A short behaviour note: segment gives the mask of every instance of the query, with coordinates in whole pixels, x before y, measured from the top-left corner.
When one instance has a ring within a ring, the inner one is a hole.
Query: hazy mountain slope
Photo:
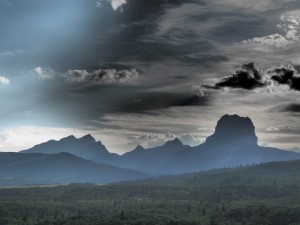
[[[274,182],[281,183],[290,184],[300,183],[300,160],[290,160],[288,161],[282,161],[263,163],[257,165],[251,166],[247,166],[235,168],[227,168],[217,169],[195,173],[182,174],[180,175],[164,176],[156,178],[151,178],[151,185],[164,185],[169,186],[176,185],[185,187],[222,186],[240,186],[244,187],[246,185],[269,185],[274,186]],[[149,178],[144,180],[137,181],[131,182],[122,182],[115,184],[110,185],[124,185],[133,186],[145,183],[149,183]]]
[[[144,178],[148,176],[143,173],[128,169],[123,169],[108,165],[103,165],[77,157],[68,153],[49,154],[49,155],[44,154],[0,153],[0,158],[5,160],[0,160],[0,185],[7,185],[32,184],[44,184],[81,182],[102,183],[106,183],[124,180],[130,180]]]

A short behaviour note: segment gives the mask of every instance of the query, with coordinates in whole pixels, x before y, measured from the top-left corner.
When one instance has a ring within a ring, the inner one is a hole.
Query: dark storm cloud
[[[297,74],[297,71],[293,68],[294,67],[290,65],[285,67],[283,66],[279,67],[275,67],[269,70],[269,72],[272,76],[271,79],[279,83],[280,84],[289,85],[291,89],[293,89],[299,91],[300,91],[300,78]]]
[[[34,35],[34,42],[38,47],[32,46],[33,42],[30,41],[30,46],[35,52],[30,51],[19,57],[17,61],[20,67],[32,65],[33,69],[37,66],[50,67],[59,71],[65,71],[71,68],[84,68],[89,71],[97,69],[101,63],[105,64],[115,63],[120,64],[149,63],[162,62],[166,60],[175,60],[179,61],[183,64],[199,64],[207,65],[211,62],[222,61],[226,60],[221,54],[220,59],[218,54],[212,55],[215,45],[208,39],[199,37],[199,35],[192,31],[181,31],[176,37],[186,41],[180,44],[169,42],[169,35],[165,36],[157,35],[157,31],[159,22],[168,9],[177,7],[192,1],[148,0],[135,0],[127,1],[123,13],[118,11],[114,12],[109,4],[104,4],[100,7],[95,7],[95,1],[90,1],[84,4],[80,0],[75,0],[67,14],[63,19],[59,12],[57,17],[62,19],[61,25],[48,15],[50,10],[46,10],[47,5],[51,9],[60,4],[62,5],[66,4],[66,0],[61,1],[55,0],[51,3],[39,4],[27,3],[27,7],[34,5],[35,9],[35,20],[30,24],[23,24],[25,28]],[[39,33],[31,27],[33,25],[42,29],[49,26],[50,21],[55,30],[48,29],[44,32]],[[28,16],[24,12],[14,16],[18,18],[23,18]],[[29,42],[29,38],[23,40],[23,44]],[[201,56],[191,54],[203,52]],[[76,16],[73,22],[68,21]],[[196,5],[203,4],[199,0]],[[66,18],[67,24],[62,24]],[[80,9],[83,13],[77,13]],[[64,28],[65,32],[61,32]]]
[[[43,94],[39,96],[39,107],[32,109],[41,114],[64,118],[64,123],[79,123],[85,125],[91,123],[88,121],[94,121],[106,114],[115,113],[152,113],[157,111],[174,107],[206,106],[210,104],[210,97],[199,93],[194,93],[190,90],[186,90],[170,93],[162,91],[154,91],[152,85],[142,84],[138,84],[134,82],[137,75],[135,70],[118,73],[115,69],[104,72],[104,76],[108,76],[109,78],[104,78],[102,72],[99,75],[99,71],[89,72],[82,70],[72,71],[55,76],[51,79],[38,79],[42,86]],[[118,78],[111,77],[111,73]],[[120,78],[125,80],[119,82]]]
[[[71,5],[68,0],[54,0],[50,2],[30,1],[16,1],[14,5],[16,5],[15,9],[0,9],[1,14],[7,19],[0,21],[0,25],[4,28],[3,37],[3,47],[15,49],[3,49],[3,51],[22,50],[23,54],[17,55],[14,59],[8,58],[0,63],[1,68],[8,68],[11,63],[14,68],[34,68],[38,66],[51,68],[58,71],[65,71],[69,69],[84,68],[89,71],[96,70],[100,64],[118,63],[125,65],[131,64],[139,70],[144,69],[136,67],[133,63],[146,64],[175,60],[181,64],[212,67],[216,63],[221,63],[229,60],[226,56],[215,51],[216,47],[214,41],[221,36],[228,40],[224,35],[229,28],[223,29],[222,22],[214,29],[222,34],[213,34],[205,30],[197,30],[204,24],[214,23],[221,15],[227,25],[237,30],[249,23],[257,24],[256,20],[243,15],[238,19],[239,15],[230,15],[226,13],[201,12],[202,16],[196,11],[191,11],[190,16],[188,11],[179,17],[179,26],[171,27],[169,31],[158,32],[162,21],[170,19],[169,11],[187,5],[187,7],[196,6],[201,8],[210,4],[204,1],[140,0],[127,1],[123,13],[111,10],[111,5],[104,2],[101,7],[95,7],[97,1],[86,1],[74,0]],[[242,22],[238,27],[233,21]],[[12,21],[7,24],[5,20]]]
[[[178,93],[174,93],[152,92],[147,92],[143,93],[138,93],[138,98],[134,99],[128,99],[117,107],[117,111],[122,112],[142,112],[168,108],[173,107],[177,107],[200,106],[205,106],[209,105],[210,99],[206,96],[201,96],[200,94]]]
[[[207,32],[195,30],[189,26],[191,20],[198,23],[193,17],[196,12],[192,12],[190,16],[182,15],[181,19],[185,19],[185,24],[190,28],[182,30],[182,27],[172,27],[170,31],[160,31],[161,23],[169,17],[168,10],[176,9],[182,5],[192,3],[200,7],[206,3],[199,1],[152,1],[141,0],[137,1],[129,1],[124,10],[124,16],[121,25],[115,25],[111,31],[99,36],[96,42],[97,48],[102,50],[90,53],[95,54],[96,58],[100,58],[105,62],[128,62],[134,63],[136,62],[149,64],[150,63],[161,63],[170,60],[176,60],[179,64],[205,66],[211,66],[218,62],[227,62],[229,58],[221,54],[216,54],[215,50],[216,46],[210,37],[204,37]],[[214,15],[207,15],[207,19],[214,17]],[[201,28],[201,23],[196,26]]]
[[[300,104],[291,104],[289,105],[282,110],[286,112],[291,112],[300,113]]]
[[[215,84],[216,89],[217,88],[226,87],[237,88],[241,88],[250,90],[253,89],[260,87],[267,86],[265,85],[267,84],[262,81],[262,76],[261,72],[257,69],[253,62],[249,64],[242,65],[242,69],[237,71],[231,76],[225,77],[219,82]]]
[[[300,91],[300,78],[297,72],[293,66],[289,65],[285,66],[273,67],[264,71],[259,71],[253,63],[243,65],[241,69],[236,71],[233,75],[224,77],[220,81],[213,85],[203,85],[204,88],[219,89],[226,87],[233,88],[238,88],[250,90],[271,86],[275,87],[279,87],[282,85],[287,85],[291,90]]]
[[[252,37],[247,27],[257,27],[259,25],[264,28],[262,31],[265,31],[264,22],[261,18],[252,15],[247,16],[237,13],[224,13],[219,11],[215,12],[209,7],[209,3],[201,1],[181,1],[175,4],[171,1],[160,1],[160,9],[151,13],[141,21],[137,23],[134,22],[125,24],[121,30],[114,36],[111,42],[103,44],[103,38],[98,43],[105,48],[120,49],[121,47],[125,51],[114,51],[109,54],[109,60],[132,60],[144,62],[155,62],[169,60],[176,60],[182,64],[190,64],[206,66],[211,66],[218,62],[224,62],[228,61],[228,57],[222,54],[216,54],[217,43],[230,43],[243,40]],[[145,1],[132,1],[132,4],[143,5]],[[208,12],[202,8],[208,6]],[[141,53],[140,49],[144,49]]]
[[[177,75],[179,76],[173,76],[172,78],[180,80],[185,80],[188,78],[185,76]]]
[[[205,66],[206,68],[210,67],[214,67],[219,63],[227,62],[229,61],[229,57],[221,55],[212,54],[194,53],[195,54],[190,54],[179,57],[177,59],[187,64],[191,64]]]

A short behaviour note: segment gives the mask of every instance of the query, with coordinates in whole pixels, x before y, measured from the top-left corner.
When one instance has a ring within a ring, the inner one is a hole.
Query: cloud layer
[[[0,47],[0,73],[3,77],[0,82],[1,119],[1,127],[15,127],[24,124],[47,127],[70,127],[77,128],[86,133],[90,127],[99,133],[99,139],[105,142],[109,148],[120,152],[132,149],[133,145],[128,145],[128,137],[140,137],[144,135],[158,135],[165,141],[165,134],[170,133],[179,137],[183,134],[200,134],[202,138],[210,134],[209,129],[202,133],[199,127],[213,128],[217,120],[224,114],[235,113],[252,118],[258,129],[258,135],[262,142],[278,147],[285,145],[290,147],[300,145],[299,136],[294,137],[284,127],[294,126],[300,128],[299,115],[299,75],[296,70],[300,71],[300,35],[299,17],[300,2],[296,0],[116,0],[94,0],[90,1],[74,0],[71,5],[69,0],[52,0],[48,1],[14,1],[15,8],[4,4],[0,8],[0,25],[6,32],[2,33]],[[238,66],[254,60],[259,64],[260,70],[253,64],[244,65],[234,73]],[[206,83],[216,90],[201,89],[201,85]],[[266,128],[280,128],[276,133],[266,132]],[[183,137],[193,143],[191,135]]]
[[[35,67],[34,71],[40,78],[47,79],[55,79],[62,78],[68,82],[80,83],[99,84],[104,84],[125,83],[132,82],[137,80],[139,76],[139,72],[135,69],[126,70],[106,69],[100,69],[89,72],[86,70],[69,70],[63,73],[56,72],[52,69],[47,69],[40,67]]]

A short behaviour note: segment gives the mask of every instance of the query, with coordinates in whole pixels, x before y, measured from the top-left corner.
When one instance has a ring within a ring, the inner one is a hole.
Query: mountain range
[[[19,153],[0,153],[0,178],[6,177],[6,180],[18,180],[22,183],[58,183],[83,182],[104,183],[132,179],[138,179],[155,175],[178,174],[194,172],[219,168],[234,167],[242,165],[249,165],[275,161],[282,161],[296,159],[300,159],[300,153],[272,148],[258,146],[258,139],[255,133],[255,128],[250,118],[236,115],[224,115],[218,122],[214,133],[207,138],[203,144],[193,147],[184,144],[177,138],[167,142],[163,145],[155,148],[145,149],[141,146],[137,146],[133,151],[120,155],[114,153],[110,153],[102,143],[95,140],[91,135],[87,135],[81,138],[70,136],[57,141],[53,140],[40,144]]]

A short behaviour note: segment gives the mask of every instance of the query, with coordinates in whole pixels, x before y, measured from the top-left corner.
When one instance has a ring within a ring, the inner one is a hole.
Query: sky
[[[111,151],[121,154],[141,145],[147,148],[161,145],[166,141],[179,137],[183,143],[194,146],[204,142],[206,137],[212,134],[218,121],[223,114],[236,114],[250,117],[255,125],[260,145],[297,150],[300,146],[300,1],[294,0],[107,0],[0,0],[0,151],[19,151],[51,139],[57,140],[69,135],[80,137],[90,133]]]

